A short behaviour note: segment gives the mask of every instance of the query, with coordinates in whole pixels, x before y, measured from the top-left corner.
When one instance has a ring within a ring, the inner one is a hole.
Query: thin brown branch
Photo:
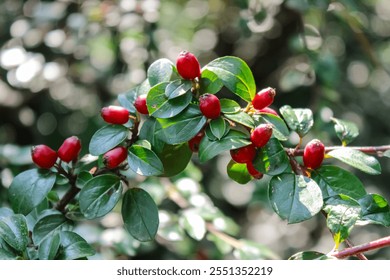
[[[333,146],[325,147],[325,153],[327,153],[334,150],[342,148],[347,148],[361,151],[362,152],[368,154],[382,156],[383,153],[389,150],[390,150],[390,145],[383,145],[381,146],[350,146],[346,147],[340,146]],[[298,149],[286,148],[285,150],[290,154],[293,156],[302,156],[304,152],[304,149]]]
[[[215,235],[219,238],[224,241],[228,244],[232,246],[234,248],[238,249],[242,248],[243,244],[238,240],[222,232],[215,228],[215,226],[211,223],[206,223],[206,229],[211,233]]]
[[[65,208],[72,199],[79,193],[81,189],[77,188],[75,184],[73,184],[69,190],[65,194],[57,204],[55,207],[55,209],[59,210],[60,212],[65,213]]]

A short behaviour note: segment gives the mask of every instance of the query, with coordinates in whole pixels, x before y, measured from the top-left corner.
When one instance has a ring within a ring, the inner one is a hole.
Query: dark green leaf
[[[41,260],[54,260],[56,256],[60,246],[60,235],[58,234],[54,234],[45,239],[40,245],[38,249],[38,253],[40,261]]]
[[[214,141],[218,140],[218,139],[212,132],[210,126],[207,126],[205,130],[205,134],[207,138],[208,137],[209,140]]]
[[[223,118],[219,117],[220,118],[214,119],[209,123],[210,129],[213,135],[219,140],[228,132],[226,131],[230,129],[228,124],[227,124]]]
[[[19,256],[15,255],[16,254],[5,249],[0,247],[0,260],[16,260],[18,257]]]
[[[153,117],[165,119],[166,118],[171,118],[177,115],[181,112],[188,106],[192,99],[192,93],[189,91],[173,99],[168,99],[166,94],[166,90],[170,84],[168,83],[162,83],[152,87],[147,96],[147,105],[149,113]]]
[[[246,113],[240,111],[240,112],[232,114],[224,114],[224,116],[230,120],[231,120],[238,123],[248,127],[253,128],[255,127],[255,123],[252,117]]]
[[[97,156],[103,154],[117,146],[125,140],[128,136],[128,130],[125,126],[119,125],[107,125],[98,130],[92,137],[89,146],[89,150],[91,154]]]
[[[335,124],[334,128],[337,135],[340,140],[342,141],[343,145],[347,145],[355,139],[359,134],[359,132],[358,127],[354,123],[335,118],[332,118],[332,120]]]
[[[358,200],[362,210],[362,220],[372,223],[380,224],[389,227],[390,225],[390,208],[387,200],[383,197],[377,194],[367,194],[366,196]]]
[[[123,197],[122,210],[122,215],[125,229],[136,239],[143,242],[146,241],[153,241],[157,232],[159,224],[158,209],[155,203],[148,193],[142,189],[136,188],[132,188],[125,193]]]
[[[272,114],[263,113],[261,114],[252,115],[255,121],[256,126],[257,126],[262,123],[268,123],[272,124],[273,128],[273,134],[277,139],[281,141],[287,141],[290,134],[290,133],[284,121],[279,117]]]
[[[79,259],[94,255],[95,251],[82,237],[77,234],[73,232],[67,231],[61,231],[60,234],[60,239],[61,245],[59,254],[58,259],[63,260],[72,260]]]
[[[227,173],[229,177],[230,178],[240,184],[247,184],[252,178],[250,174],[248,172],[246,164],[235,163],[232,159],[227,166]]]
[[[13,210],[17,213],[21,213],[26,215],[30,212],[38,205],[42,202],[53,187],[56,180],[56,175],[50,171],[44,170],[32,169],[23,172],[17,175],[12,182],[9,189],[9,197]]]
[[[322,260],[333,259],[322,253],[314,251],[306,251],[304,252],[300,252],[295,254],[288,259],[290,260]]]
[[[287,155],[283,147],[280,143],[276,138],[271,138],[265,146],[260,149],[258,154],[253,163],[254,167],[262,173],[273,176],[273,175],[277,175],[283,173],[289,166],[289,160]]]
[[[239,112],[241,108],[239,104],[233,100],[229,99],[222,98],[221,100],[220,98],[221,109],[222,113],[228,114],[232,114],[237,113]]]
[[[159,157],[163,165],[164,173],[159,176],[166,177],[171,177],[176,175],[183,171],[187,166],[190,161],[192,156],[192,152],[189,148],[187,143],[177,145],[165,145],[161,153],[158,153],[158,157]]]
[[[136,111],[134,104],[135,100],[137,96],[137,88],[134,88],[125,93],[119,94],[117,99],[120,105],[125,108],[131,113],[135,113]]]
[[[163,139],[160,138],[161,132],[161,126],[159,122],[154,118],[148,118],[143,124],[140,130],[139,135],[139,139],[143,140],[147,140],[151,145],[153,150],[157,153],[159,153],[163,150],[164,146],[164,144]]]
[[[230,130],[228,134],[224,136],[221,140],[210,141],[208,137],[203,137],[200,143],[199,150],[199,158],[201,162],[205,162],[226,150],[236,149],[251,144],[249,140],[247,135],[241,132],[234,130]]]
[[[296,131],[301,138],[306,135],[313,125],[313,115],[311,110],[309,109],[304,109],[298,108],[294,109],[289,106],[290,105],[286,105],[280,108],[280,112],[282,115],[285,121],[291,130]]]
[[[364,187],[360,180],[353,174],[337,166],[323,166],[313,172],[312,177],[317,183],[320,187],[322,192],[323,198],[334,196],[339,194],[343,194],[351,197],[355,199],[358,199],[366,195],[366,192]]]
[[[350,197],[345,195],[337,195],[324,200],[325,205],[324,210],[327,214],[327,225],[330,230],[334,235],[333,237],[337,248],[349,235],[356,222],[361,216],[361,208],[358,202]]]
[[[309,219],[318,213],[322,209],[323,201],[321,191],[319,187],[314,180],[304,176],[287,173],[285,173],[272,178],[269,184],[269,199],[274,210],[282,219],[287,219],[288,223],[298,223]]]
[[[168,119],[157,119],[160,123],[162,128],[163,138],[166,143],[171,145],[178,144],[189,141],[191,139],[202,129],[205,124],[207,120],[200,111],[198,106],[190,104],[185,110],[178,115],[172,118]]]
[[[253,75],[250,69],[246,63],[242,60],[236,57],[227,56],[219,58],[212,61],[203,68],[203,71],[207,70],[213,72],[222,82],[224,86],[237,95],[243,99],[249,102],[252,100],[256,93],[256,87]]]
[[[221,81],[222,80],[219,80],[217,75],[210,71],[206,69],[203,69],[201,74],[200,85],[200,93],[203,94],[207,93],[212,94],[219,92],[223,85]]]
[[[174,99],[187,93],[191,93],[192,83],[192,82],[188,80],[184,80],[180,79],[181,80],[176,80],[171,82],[167,85],[165,93],[169,100],[170,99]]]
[[[84,216],[88,219],[92,219],[104,216],[112,210],[120,199],[122,192],[122,185],[119,177],[114,175],[109,174],[99,175],[100,176],[95,177],[87,182],[80,192],[79,197],[80,209]]]
[[[196,209],[185,209],[179,219],[179,225],[194,239],[198,241],[200,241],[205,236],[206,232],[206,225],[205,221],[199,213],[197,213]]]
[[[76,182],[76,186],[80,189],[82,189],[89,180],[93,178],[92,174],[87,171],[82,171],[78,174]]]
[[[0,238],[4,240],[6,243],[17,251],[22,252],[26,249],[29,240],[28,237],[28,231],[26,219],[23,215],[19,214],[14,215],[10,216],[0,219]]]
[[[174,67],[173,63],[169,60],[164,58],[157,60],[151,64],[147,71],[147,75],[149,83],[152,87],[160,83],[164,82],[168,82],[171,78],[171,77],[174,72],[173,67]]]
[[[128,162],[130,169],[139,174],[145,176],[154,176],[162,174],[164,172],[164,168],[162,162],[158,157],[152,150],[140,145],[134,144],[129,148],[128,153]]]
[[[51,213],[40,218],[35,225],[33,230],[33,234],[32,238],[34,242],[34,244],[38,245],[44,240],[50,236],[55,234],[60,231],[71,230],[73,226],[72,222],[67,219],[63,214],[58,212],[59,213]]]
[[[381,174],[381,168],[380,164],[376,158],[368,155],[358,150],[353,149],[349,148],[340,148],[329,152],[328,155],[341,161],[362,171],[369,174],[376,175]]]

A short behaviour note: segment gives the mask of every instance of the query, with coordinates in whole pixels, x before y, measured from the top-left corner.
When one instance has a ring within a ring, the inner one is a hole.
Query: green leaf
[[[115,206],[119,200],[121,196],[123,188],[119,177],[114,175],[108,174],[103,174],[105,175],[100,175],[88,181],[80,192],[79,197],[80,209],[84,216],[88,219],[93,219],[104,216],[112,210]]]
[[[200,143],[199,150],[199,158],[201,162],[205,162],[226,150],[236,149],[251,144],[249,140],[247,135],[241,132],[234,130],[230,130],[228,134],[223,137],[222,139],[214,141],[210,141],[208,137],[203,137]]]
[[[196,209],[185,209],[179,219],[179,225],[194,239],[198,241],[200,241],[205,236],[206,232],[206,225],[205,221],[199,213],[197,213]]]
[[[239,112],[241,108],[239,104],[233,100],[229,99],[222,98],[220,99],[221,109],[222,113],[229,114],[234,114]]]
[[[350,232],[361,215],[361,208],[358,202],[350,197],[345,195],[338,195],[336,196],[330,197],[324,200],[325,205],[324,210],[327,214],[327,225],[330,230],[334,235],[333,237],[337,248],[344,240],[348,238]]]
[[[14,254],[16,253],[14,253],[2,248],[0,248],[0,260],[15,260],[19,257],[18,256]]]
[[[163,150],[165,142],[160,138],[161,132],[161,125],[155,118],[149,117],[143,124],[139,132],[139,139],[143,140],[147,140],[151,145],[153,150],[158,153],[159,153]]]
[[[165,145],[163,150],[158,155],[163,165],[164,173],[158,176],[167,177],[171,177],[176,175],[183,171],[187,166],[190,161],[192,156],[192,152],[189,148],[187,143],[176,145]]]
[[[62,231],[60,234],[60,241],[61,243],[60,252],[57,259],[64,260],[72,260],[84,258],[94,255],[96,253],[94,249],[80,236],[74,232],[66,231]]]
[[[0,219],[0,238],[4,240],[7,244],[19,252],[23,252],[26,248],[28,244],[29,239],[28,234],[27,222],[25,216],[18,214],[10,216]]]
[[[147,71],[147,76],[149,83],[152,87],[160,83],[164,82],[168,82],[171,78],[171,77],[174,72],[174,65],[170,60],[163,58],[158,60],[157,60],[151,64]]]
[[[134,104],[135,100],[137,96],[137,88],[134,88],[125,93],[119,94],[117,98],[120,105],[125,108],[131,113],[135,113],[136,111]]]
[[[32,237],[34,244],[38,245],[47,238],[61,231],[72,230],[73,226],[72,222],[67,219],[63,214],[58,212],[59,213],[51,213],[40,218],[35,225],[33,229],[33,233]]]
[[[372,223],[379,224],[388,227],[390,226],[390,208],[387,200],[383,197],[377,194],[367,194],[367,195],[358,200],[362,210],[362,220]]]
[[[203,68],[202,72],[206,70],[213,72],[222,82],[224,86],[237,95],[243,99],[249,102],[252,100],[256,93],[256,87],[254,78],[252,73],[250,69],[246,63],[242,60],[236,57],[228,56],[218,58],[212,61]]]
[[[162,128],[161,133],[163,134],[163,138],[166,143],[171,145],[178,144],[189,141],[191,139],[202,129],[205,124],[207,120],[200,111],[198,106],[190,104],[185,110],[178,115],[172,118],[168,119],[158,119],[159,123],[160,123]]]
[[[3,218],[8,217],[14,215],[14,213],[10,208],[4,207],[0,207],[0,219]]]
[[[162,83],[152,87],[147,96],[147,105],[149,113],[153,117],[165,119],[166,118],[171,118],[177,115],[183,111],[190,103],[192,99],[192,94],[190,90],[183,94],[179,96],[169,100],[165,92],[172,83]]]
[[[132,188],[125,193],[123,197],[122,210],[122,215],[125,229],[136,239],[143,242],[146,241],[153,241],[157,232],[159,224],[158,209],[155,203],[151,197],[147,192],[142,189],[138,188]]]
[[[368,155],[358,150],[353,149],[349,148],[340,148],[329,152],[328,155],[341,161],[362,171],[369,174],[377,175],[381,173],[381,168],[380,164],[376,158]]]
[[[54,185],[56,180],[56,174],[46,170],[31,169],[23,172],[17,175],[12,182],[8,191],[9,197],[13,210],[17,213],[21,213],[26,215],[34,209],[38,205],[43,201]]]
[[[187,93],[191,93],[192,83],[190,80],[184,80],[180,79],[171,82],[167,85],[165,93],[169,100],[170,99],[174,99]]]
[[[313,251],[303,251],[305,252],[300,252],[295,254],[288,259],[289,260],[321,260],[334,259],[330,257],[329,257],[325,254],[319,252]]]
[[[304,176],[287,173],[285,173],[272,178],[269,184],[269,199],[274,210],[282,219],[287,219],[288,223],[298,223],[309,219],[318,213],[322,209],[323,201],[321,191],[319,187],[314,180]]]
[[[240,112],[232,114],[224,114],[224,116],[230,120],[231,120],[238,123],[248,127],[253,128],[255,127],[255,123],[252,117],[246,113],[240,111]]]
[[[232,160],[231,160],[227,166],[227,173],[229,177],[230,178],[240,184],[247,184],[252,178],[250,174],[248,172],[246,164],[237,163]]]
[[[314,124],[312,111],[309,109],[304,109],[298,108],[294,109],[289,106],[290,105],[286,105],[280,108],[280,112],[282,115],[285,121],[291,130],[296,131],[301,138],[307,134],[313,125]]]
[[[260,149],[258,154],[253,162],[254,167],[262,173],[273,176],[273,175],[277,175],[283,173],[289,166],[289,160],[287,155],[283,147],[280,143],[276,138],[271,138],[265,146]]]
[[[212,132],[210,126],[206,126],[205,131],[204,129],[206,137],[208,137],[209,140],[214,141],[218,140],[218,139]]]
[[[130,169],[139,174],[145,176],[154,176],[162,174],[164,172],[164,168],[162,162],[158,157],[152,150],[140,145],[134,144],[128,149],[128,162]]]
[[[208,233],[206,237],[210,242],[212,242],[221,253],[221,254],[226,255],[230,253],[232,251],[233,247],[224,240],[218,235],[216,235],[212,233]]]
[[[209,123],[210,129],[213,135],[219,140],[226,134],[229,129],[230,129],[228,124],[227,124],[223,118],[219,117],[219,118],[213,120]]]
[[[223,86],[223,85],[221,81],[216,74],[206,69],[203,69],[201,73],[200,86],[200,93],[203,94],[207,93],[212,94],[218,93]]]
[[[58,234],[54,234],[45,239],[40,245],[38,249],[38,253],[40,261],[41,260],[54,260],[56,256],[60,246],[60,235]]]
[[[339,194],[343,194],[351,197],[355,199],[358,199],[366,195],[366,191],[361,181],[353,174],[337,166],[329,166],[324,165],[319,168],[312,173],[312,177],[317,183],[320,187],[322,192],[323,198],[334,196]]]
[[[345,121],[340,119],[334,118],[330,119],[335,123],[335,131],[339,139],[342,141],[343,145],[347,145],[353,141],[359,134],[359,131],[357,126],[353,122]]]
[[[234,257],[240,260],[257,260],[266,259],[268,260],[270,259],[277,260],[281,258],[278,256],[267,247],[264,245],[247,240],[241,239],[238,241],[243,245],[238,249],[234,250],[233,253]]]
[[[78,175],[76,181],[76,186],[80,189],[82,189],[88,181],[92,179],[93,177],[93,175],[87,171],[81,171]]]
[[[264,113],[260,113],[262,114],[257,114],[253,115],[253,117],[255,121],[256,126],[257,126],[263,123],[268,123],[272,124],[273,128],[273,136],[275,136],[278,140],[283,141],[287,141],[290,134],[290,133],[284,121],[279,117],[272,114]]]
[[[89,150],[91,154],[97,156],[103,154],[117,146],[125,140],[128,136],[128,130],[125,126],[119,125],[107,125],[96,131],[91,140],[89,146]]]

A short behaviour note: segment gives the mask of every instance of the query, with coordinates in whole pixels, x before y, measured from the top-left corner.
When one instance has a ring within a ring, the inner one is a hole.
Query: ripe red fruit
[[[57,159],[57,155],[56,151],[45,145],[36,145],[38,146],[33,146],[31,152],[32,159],[35,164],[41,168],[48,169],[52,167],[55,163]]]
[[[205,94],[201,96],[200,97],[200,102],[199,106],[201,111],[203,115],[210,119],[215,119],[219,117],[221,112],[221,108],[220,101],[215,95],[209,94]]]
[[[192,80],[196,78],[200,78],[201,74],[201,70],[200,65],[196,57],[191,53],[186,51],[182,51],[179,55],[176,62],[176,65],[178,73],[185,79]]]
[[[137,111],[142,114],[149,114],[146,101],[147,95],[145,94],[138,96],[135,101],[134,104]]]
[[[190,148],[192,152],[197,152],[199,151],[199,147],[200,143],[203,138],[205,134],[203,130],[202,130],[194,137],[190,140],[188,142],[189,148]]]
[[[268,142],[272,135],[272,125],[270,124],[261,124],[255,128],[251,134],[251,136],[250,137],[252,142],[255,146],[260,148],[261,147],[265,146]]]
[[[266,107],[260,110],[257,110],[257,113],[265,113],[272,114],[276,116],[279,116],[277,112],[273,109],[269,107]]]
[[[109,106],[101,109],[101,115],[104,120],[108,123],[113,124],[124,124],[128,122],[129,118],[129,111],[126,109],[120,106]]]
[[[65,139],[63,143],[58,150],[58,157],[63,161],[68,163],[73,160],[77,158],[81,149],[81,143],[78,137],[74,136],[68,137],[70,138]]]
[[[253,144],[246,146],[236,149],[230,150],[230,153],[233,160],[238,163],[245,163],[252,162],[256,155],[256,150]]]
[[[268,106],[272,104],[274,100],[274,98],[276,94],[275,90],[272,88],[268,87],[268,88],[263,89],[257,93],[252,101],[252,104],[255,109],[259,110],[263,109]]]
[[[304,165],[309,168],[314,169],[315,169],[321,166],[323,160],[325,155],[325,147],[321,141],[317,139],[313,139],[305,146],[303,158]]]
[[[120,165],[127,157],[127,152],[126,148],[122,147],[117,147],[107,152],[103,155],[103,162],[105,166],[109,169],[113,169]]]
[[[257,170],[254,168],[256,167],[254,167],[252,162],[248,162],[247,164],[246,162],[248,172],[250,175],[256,179],[261,179],[263,176],[263,174]]]

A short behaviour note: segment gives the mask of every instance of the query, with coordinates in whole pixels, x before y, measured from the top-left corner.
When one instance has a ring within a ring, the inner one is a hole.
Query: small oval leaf
[[[91,140],[89,146],[89,150],[92,155],[98,156],[105,153],[113,148],[117,146],[125,140],[128,136],[128,130],[125,126],[119,125],[107,125],[96,131]]]
[[[154,176],[162,174],[164,170],[163,164],[156,154],[151,150],[143,146],[134,144],[129,148],[128,153],[128,162],[130,169],[139,174],[145,176]]]
[[[0,219],[0,238],[4,240],[7,244],[19,252],[23,252],[26,248],[29,240],[28,235],[28,231],[26,218],[22,214],[18,214],[10,216]]]

